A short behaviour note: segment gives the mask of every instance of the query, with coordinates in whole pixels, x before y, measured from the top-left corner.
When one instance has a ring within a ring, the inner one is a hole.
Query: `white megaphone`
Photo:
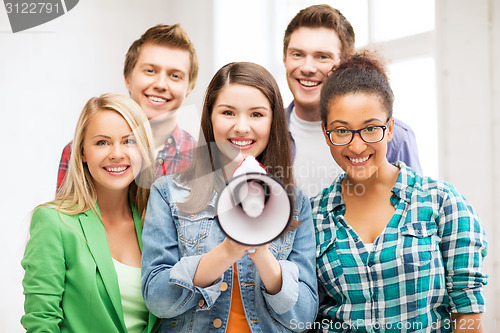
[[[247,156],[236,169],[231,179],[218,197],[216,206],[217,212],[217,220],[223,232],[231,239],[241,244],[251,246],[257,246],[269,243],[286,231],[291,220],[293,203],[291,195],[287,192],[284,185],[276,178],[267,174],[265,168],[252,156]]]

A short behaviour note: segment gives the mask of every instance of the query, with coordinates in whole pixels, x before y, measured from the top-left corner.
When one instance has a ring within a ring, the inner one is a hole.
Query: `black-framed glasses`
[[[375,143],[380,141],[384,138],[387,127],[386,125],[371,125],[364,128],[356,130],[353,130],[342,128],[325,131],[331,143],[336,146],[342,146],[347,145],[351,143],[353,139],[355,134],[358,133],[360,137],[364,142],[369,143]]]

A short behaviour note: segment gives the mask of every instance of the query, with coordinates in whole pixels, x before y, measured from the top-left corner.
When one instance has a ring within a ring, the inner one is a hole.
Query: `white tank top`
[[[142,332],[147,325],[149,313],[142,296],[141,283],[141,268],[134,267],[126,265],[114,259],[113,260],[117,275],[125,324],[129,333]]]

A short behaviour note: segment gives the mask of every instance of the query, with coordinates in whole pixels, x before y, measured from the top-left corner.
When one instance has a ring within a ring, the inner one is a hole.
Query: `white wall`
[[[71,140],[77,118],[86,100],[93,96],[108,92],[127,94],[122,77],[123,60],[129,45],[149,27],[159,23],[167,23],[168,2],[161,0],[136,1],[132,0],[84,0],[65,15],[50,22],[25,32],[12,34],[4,6],[0,6],[0,122],[2,129],[0,133],[0,173],[2,177],[0,199],[2,215],[0,220],[3,230],[0,234],[1,271],[0,278],[0,332],[23,332],[19,320],[23,312],[23,300],[21,281],[23,273],[20,263],[27,238],[30,211],[38,204],[51,200],[54,196],[59,158],[64,145]]]
[[[453,184],[470,201],[477,211],[486,230],[489,246],[489,253],[485,263],[485,272],[490,275],[486,289],[487,311],[484,321],[485,332],[497,332],[500,327],[500,262],[499,249],[500,228],[498,224],[498,209],[500,202],[500,95],[500,6],[498,0],[438,0],[436,10],[438,19],[436,29],[437,37],[436,41],[439,113],[439,134],[440,172],[441,178]]]

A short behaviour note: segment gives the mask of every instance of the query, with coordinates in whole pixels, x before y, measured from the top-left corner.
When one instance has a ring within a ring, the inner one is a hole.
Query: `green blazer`
[[[27,244],[22,262],[25,273],[23,284],[25,299],[25,313],[20,320],[27,332],[73,332],[77,333],[114,332],[126,333],[118,281],[107,240],[104,227],[97,215],[91,210],[75,215],[67,215],[49,207],[40,207],[33,212],[30,229],[30,238]],[[140,216],[132,205],[133,218],[140,247],[142,250],[142,230]],[[156,332],[160,321],[150,313],[147,327],[143,332]],[[96,210],[100,213],[96,204]]]

